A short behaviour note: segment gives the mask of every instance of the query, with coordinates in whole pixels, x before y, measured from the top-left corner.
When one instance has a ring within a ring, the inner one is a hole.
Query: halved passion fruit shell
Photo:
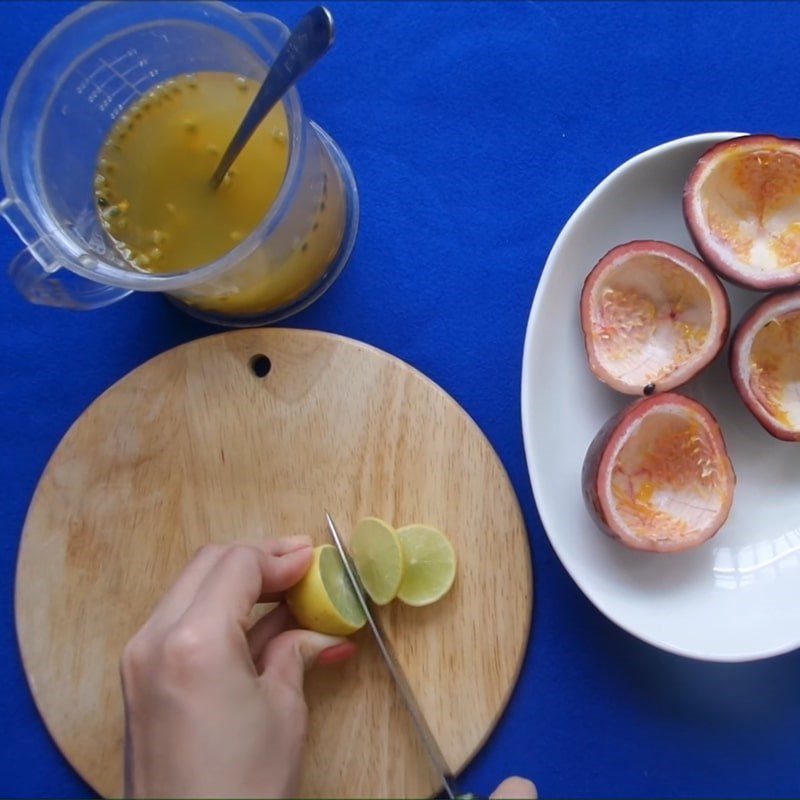
[[[761,290],[784,288],[800,283],[800,140],[764,135],[737,137],[714,146],[702,156],[690,174],[684,190],[684,214],[689,231],[699,252],[709,265],[726,278],[745,287]]]
[[[699,403],[681,395],[668,393],[637,401],[609,420],[591,444],[583,466],[583,490],[588,509],[601,529],[630,548],[647,551],[672,552],[689,549],[706,541],[718,531],[727,519],[732,503],[736,479],[719,426],[711,413]]]
[[[599,379],[618,391],[628,394],[648,395],[671,390],[688,381],[716,357],[726,342],[730,323],[730,307],[727,295],[720,281],[702,261],[679,247],[662,242],[649,240],[632,242],[615,247],[598,262],[585,281],[581,298],[581,320],[590,368]]]
[[[765,429],[775,437],[789,441],[800,441],[800,290],[770,295],[751,309],[739,325],[733,337],[730,354],[730,367],[734,384],[748,407]]]

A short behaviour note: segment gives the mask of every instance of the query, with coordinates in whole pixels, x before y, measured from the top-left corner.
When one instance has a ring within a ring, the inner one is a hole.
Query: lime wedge
[[[300,625],[311,630],[332,635],[349,635],[364,626],[366,620],[338,553],[333,545],[323,545],[315,548],[313,560],[305,576],[287,592],[286,601],[295,618]]]
[[[414,606],[424,606],[435,602],[443,597],[450,589],[455,579],[456,561],[455,552],[450,542],[442,532],[430,526],[414,524],[404,527],[397,531],[403,554],[405,566],[404,574],[396,596],[406,604]]]
[[[404,560],[397,533],[392,527],[380,519],[369,517],[360,521],[356,527],[350,543],[353,560],[363,587],[377,605],[385,605],[395,598],[403,576]]]

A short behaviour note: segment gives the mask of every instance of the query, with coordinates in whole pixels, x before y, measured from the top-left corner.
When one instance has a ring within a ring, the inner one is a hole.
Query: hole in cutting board
[[[252,356],[249,362],[250,369],[255,376],[259,378],[264,378],[270,371],[272,366],[269,358],[263,354],[257,354]]]

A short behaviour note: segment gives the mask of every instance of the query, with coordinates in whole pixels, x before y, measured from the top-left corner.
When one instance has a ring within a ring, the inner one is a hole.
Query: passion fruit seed
[[[645,396],[649,396],[653,395],[656,389],[656,384],[651,382],[645,386],[643,392]]]
[[[121,159],[127,156],[133,158],[144,128],[159,115],[166,117],[157,124],[174,124],[171,136],[177,136],[195,151],[190,142],[196,142],[198,153],[208,152],[209,157],[218,158],[222,148],[208,141],[213,135],[214,119],[210,131],[199,112],[195,114],[175,93],[183,90],[187,105],[190,101],[189,88],[205,91],[205,84],[192,72],[149,86],[145,95],[132,97],[133,102],[119,113],[114,130],[101,150],[97,168],[92,176],[98,216],[119,253],[123,245],[132,245],[127,260],[128,264],[143,268],[163,269],[162,263],[174,258],[173,246],[163,244],[166,238],[161,231],[151,231],[147,225],[142,226],[138,215],[148,209],[135,197],[132,214],[128,200],[119,199],[130,193],[125,187],[129,177],[128,164]],[[182,203],[166,202],[171,193],[165,182],[161,202],[156,201],[151,211],[175,215],[170,224],[185,219],[186,209]],[[232,95],[254,89],[254,84],[243,75],[234,75],[227,85]],[[233,170],[224,179],[232,202],[237,191],[231,185],[244,179]],[[247,237],[247,230],[229,229],[229,250]],[[277,141],[286,142],[286,133],[276,128],[274,134]],[[174,94],[173,112],[169,112],[170,105],[161,106]],[[117,160],[117,171],[112,179],[107,174],[114,169],[111,159]],[[130,231],[123,236],[119,233],[129,225]],[[150,116],[140,119],[148,108]],[[187,135],[197,135],[190,140]],[[165,219],[164,227],[169,228]]]

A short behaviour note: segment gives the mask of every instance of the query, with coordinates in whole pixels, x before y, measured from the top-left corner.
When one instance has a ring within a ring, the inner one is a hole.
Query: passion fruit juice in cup
[[[192,315],[228,325],[262,324],[286,317],[318,298],[340,273],[353,247],[358,217],[357,191],[349,166],[332,140],[303,114],[297,89],[290,90],[262,123],[216,192],[208,184],[211,175],[289,31],[280,22],[263,14],[244,14],[220,3],[128,2],[86,7],[66,19],[38,46],[20,73],[9,96],[0,130],[0,164],[8,196],[0,209],[28,246],[12,265],[11,275],[20,290],[33,302],[87,309],[109,304],[135,290],[163,292]]]

